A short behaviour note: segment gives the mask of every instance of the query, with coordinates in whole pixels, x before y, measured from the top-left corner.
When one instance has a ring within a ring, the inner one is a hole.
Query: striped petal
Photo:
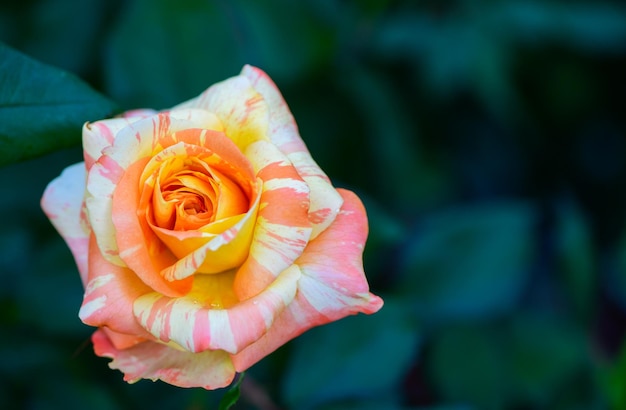
[[[116,134],[114,144],[104,149],[103,154],[94,164],[88,172],[86,202],[90,224],[96,235],[97,241],[102,253],[107,260],[121,266],[126,266],[119,256],[119,251],[115,237],[115,230],[111,217],[112,200],[115,189],[127,168],[139,160],[153,155],[155,150],[159,151],[163,148],[160,144],[160,140],[169,134],[191,128],[202,128],[209,129],[222,128],[219,120],[211,113],[201,110],[179,110],[175,112],[161,113],[157,115],[139,120],[120,130]]]
[[[106,327],[116,332],[133,335],[147,339],[152,339],[151,335],[146,332],[134,319],[132,312],[132,304],[134,300],[142,295],[152,291],[129,269],[112,264],[103,258],[92,235],[90,241],[88,259],[89,259],[88,280],[82,305],[79,312],[80,319],[86,324],[97,327]]]
[[[43,195],[41,202],[42,209],[65,241],[70,249],[78,267],[83,285],[87,283],[87,259],[89,239],[89,230],[82,207],[85,188],[86,173],[85,164],[81,162],[68,167],[64,170],[61,175],[49,183]]]
[[[141,379],[161,380],[170,384],[181,387],[201,387],[207,389],[215,389],[227,386],[232,382],[235,372],[233,365],[228,354],[222,351],[208,351],[201,353],[193,353],[181,351],[156,342],[147,341],[136,345],[127,349],[121,350],[115,347],[104,331],[100,329],[93,334],[92,338],[95,352],[98,356],[112,358],[109,367],[123,372],[125,381],[133,383]]]
[[[225,133],[242,151],[252,142],[263,140],[268,140],[267,136],[269,115],[269,108],[262,95],[253,88],[248,79],[242,76],[236,76],[212,86],[196,98],[174,107],[173,111],[183,108],[200,108],[216,114],[223,124]]]
[[[132,110],[134,111],[125,112],[122,116],[92,123],[86,122],[83,127],[83,138],[82,140],[86,167],[88,171],[91,167],[102,154],[103,149],[112,145],[116,135],[122,129],[139,120],[157,113],[153,110]]]
[[[233,354],[240,351],[263,336],[271,327],[277,317],[292,301],[295,296],[301,269],[294,265],[279,275],[277,279],[260,294],[243,302],[238,302],[232,289],[233,273],[227,273],[216,275],[197,275],[194,282],[194,287],[190,293],[180,298],[169,298],[157,293],[152,293],[139,297],[134,304],[134,313],[138,322],[155,337],[165,343],[174,342],[183,349],[193,352],[203,352],[209,350],[223,350]]]
[[[245,152],[257,173],[258,177],[264,181],[261,202],[248,258],[238,271],[235,280],[235,292],[240,299],[244,300],[256,295],[273,282],[280,272],[288,268],[302,254],[309,240],[311,229],[307,214],[309,203],[309,189],[285,156],[272,144],[264,141],[260,141],[250,145]]]
[[[298,292],[292,303],[283,312],[268,332],[258,341],[234,356],[233,361],[238,371],[243,371],[288,341],[312,327],[324,324],[359,312],[370,314],[379,310],[383,304],[382,299],[370,293],[363,271],[362,262],[362,253],[367,234],[367,228],[365,211],[358,197],[349,191],[339,190],[344,200],[344,205],[333,224],[310,243],[301,258],[296,262],[302,273],[298,286]]]
[[[243,69],[241,75],[249,79],[256,90],[262,94],[269,107],[269,135],[272,143],[276,145],[288,158],[295,167],[302,178],[310,188],[310,201],[309,216],[312,226],[311,239],[315,238],[333,222],[342,205],[342,199],[333,187],[329,179],[313,159],[300,136],[294,119],[278,88],[268,75],[258,68],[247,65]]]

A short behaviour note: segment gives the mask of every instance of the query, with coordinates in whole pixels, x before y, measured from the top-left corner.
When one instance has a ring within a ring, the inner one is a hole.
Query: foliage
[[[469,1],[370,0],[361,2],[320,0],[149,1],[145,0],[36,0],[0,3],[0,65],[0,176],[2,183],[0,246],[0,329],[0,408],[216,408],[224,392],[184,390],[143,381],[129,386],[90,351],[89,329],[76,318],[83,290],[70,254],[40,211],[39,199],[47,182],[69,164],[80,161],[80,128],[84,122],[106,117],[123,108],[165,108],[196,95],[211,84],[237,73],[245,62],[265,69],[284,93],[314,158],[338,185],[356,190],[364,199],[371,224],[364,264],[373,289],[387,304],[374,316],[357,316],[307,332],[250,369],[241,385],[241,400],[232,408],[255,408],[340,409],[597,409],[626,407],[626,189],[626,119],[623,110],[626,93],[626,8],[619,2],[513,0]]]

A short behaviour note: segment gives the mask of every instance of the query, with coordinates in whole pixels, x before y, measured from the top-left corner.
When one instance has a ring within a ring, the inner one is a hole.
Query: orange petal
[[[179,236],[173,231],[167,233],[170,237],[167,243],[172,247],[177,246],[173,241],[180,240],[181,249],[204,242],[203,244],[162,271],[163,277],[169,280],[180,280],[188,277],[197,272],[204,273],[217,273],[241,265],[248,255],[249,251],[261,196],[260,190],[257,197],[247,213],[240,219],[233,217],[228,221],[221,221],[227,224],[236,220],[235,224],[215,235],[200,236],[200,238]],[[208,226],[207,229],[219,225],[215,223]],[[259,180],[258,185],[262,184]]]
[[[145,218],[140,216],[139,203],[139,178],[149,158],[145,158],[128,167],[117,185],[112,203],[112,219],[115,227],[116,239],[120,251],[119,256],[132,271],[146,284],[156,291],[166,295],[179,296],[189,291],[192,284],[192,277],[179,281],[171,281],[164,279],[160,272],[165,268],[175,263],[176,259],[153,232]]]

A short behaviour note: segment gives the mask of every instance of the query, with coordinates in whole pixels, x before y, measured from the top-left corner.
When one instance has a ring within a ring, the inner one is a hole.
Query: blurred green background
[[[384,297],[386,305],[377,315],[352,317],[308,332],[251,368],[239,409],[272,408],[265,398],[285,409],[626,409],[626,112],[626,7],[619,1],[479,0],[362,0],[128,0],[4,0],[0,2],[0,41],[40,61],[75,74],[124,109],[144,107],[163,109],[195,96],[213,83],[237,74],[244,63],[256,65],[268,72],[282,91],[316,160],[337,185],[354,190],[364,199],[370,217],[370,236],[365,254],[365,267],[373,292]],[[46,184],[65,167],[82,159],[77,145],[41,157],[1,168],[0,233],[0,408],[59,409],[214,408],[222,392],[180,389],[146,380],[130,386],[93,353],[88,339],[93,329],[81,324],[77,316],[83,292],[71,255],[39,209],[39,199]],[[76,143],[81,130],[75,128],[67,138]]]

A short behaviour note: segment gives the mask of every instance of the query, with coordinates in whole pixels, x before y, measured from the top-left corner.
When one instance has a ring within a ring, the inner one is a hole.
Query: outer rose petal
[[[122,129],[143,118],[156,114],[155,110],[134,110],[125,113],[120,117],[99,121],[92,123],[86,123],[83,127],[83,144],[85,163],[88,170],[102,154],[102,150],[107,147],[112,145],[116,135]]]
[[[87,284],[87,259],[89,239],[89,229],[86,225],[85,216],[82,210],[86,178],[85,164],[81,162],[68,167],[63,171],[61,175],[49,183],[43,195],[41,202],[42,208],[53,225],[64,239],[71,251],[78,267],[83,285]]]
[[[124,373],[124,380],[133,383],[143,378],[155,381],[159,379],[167,383],[181,387],[202,387],[206,389],[215,389],[227,386],[232,382],[235,372],[233,365],[228,354],[222,351],[208,351],[201,353],[193,353],[177,350],[160,343],[146,341],[124,350],[119,350],[115,348],[101,328],[92,335],[95,353],[99,356],[112,358],[114,360],[108,366],[113,369],[118,369]]]
[[[153,291],[147,286],[129,269],[112,264],[102,257],[94,239],[92,237],[89,248],[89,267],[88,280],[82,305],[79,314],[80,319],[86,324],[97,327],[105,326],[116,332],[138,336],[147,339],[153,339],[134,319],[132,312],[132,304],[135,299],[144,294]]]
[[[338,190],[344,200],[344,205],[333,224],[308,245],[303,255],[295,263],[300,266],[302,273],[296,297],[277,319],[266,335],[233,357],[236,371],[243,371],[291,339],[311,328],[360,312],[370,314],[379,310],[383,304],[382,299],[370,293],[362,268],[362,253],[367,234],[366,214],[362,204],[356,195],[347,190]]]
[[[310,189],[310,201],[309,216],[313,229],[311,235],[312,239],[328,227],[334,220],[342,204],[342,199],[331,184],[329,179],[313,159],[300,136],[294,119],[278,88],[265,72],[255,67],[247,65],[242,70],[241,75],[249,79],[256,90],[261,93],[270,107],[269,128],[270,141],[277,146],[289,159],[293,164]]]
[[[241,76],[237,76],[213,85],[198,97],[177,106],[171,110],[177,110],[183,108],[200,108],[215,113],[224,125],[224,132],[242,151],[252,142],[263,140],[268,140],[267,135],[269,112],[268,105],[262,96],[254,89],[246,78]]]

